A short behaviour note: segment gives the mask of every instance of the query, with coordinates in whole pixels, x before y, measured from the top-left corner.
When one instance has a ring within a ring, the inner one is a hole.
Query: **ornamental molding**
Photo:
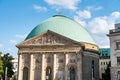
[[[47,31],[32,38],[22,42],[16,46],[19,48],[25,46],[23,47],[32,46],[46,46],[59,45],[59,46],[62,45],[70,45],[74,46],[75,45],[79,45],[80,47],[81,43],[74,41],[68,38],[54,32],[47,30],[49,31]]]
[[[76,53],[80,52],[82,48],[80,47],[75,46],[77,47],[73,46],[75,47],[70,46],[72,47],[69,46],[65,47],[67,46],[57,47],[52,46],[50,47],[33,47],[31,50],[31,47],[24,47],[19,49],[19,53],[42,53],[40,54],[45,53],[49,53],[47,52],[53,53],[51,52],[55,53],[58,52],[60,53],[63,52],[61,53],[66,52],[64,53],[69,52],[76,52]]]
[[[48,31],[46,32],[41,34],[37,36],[35,36],[35,37],[28,40],[24,41],[16,46],[19,48],[19,53],[35,53],[33,52],[37,53],[50,52],[77,52],[81,51],[82,48],[81,43],[78,43],[61,35],[58,34],[50,31]]]
[[[28,67],[29,69],[30,63],[30,55],[28,54],[23,54],[22,57],[22,67]]]

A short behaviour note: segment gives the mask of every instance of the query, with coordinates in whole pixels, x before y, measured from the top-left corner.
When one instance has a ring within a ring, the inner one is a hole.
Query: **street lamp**
[[[8,68],[6,66],[5,71],[5,80],[7,80],[7,72]]]

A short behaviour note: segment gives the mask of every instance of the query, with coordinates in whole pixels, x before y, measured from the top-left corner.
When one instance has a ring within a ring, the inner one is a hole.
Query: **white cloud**
[[[82,10],[84,11],[77,11],[76,13],[80,18],[87,19],[91,18],[91,12],[87,10]]]
[[[11,51],[11,48],[7,48],[8,51]]]
[[[74,16],[74,20],[83,26],[86,26],[86,22],[85,21],[80,19],[78,16]]]
[[[14,40],[10,40],[9,43],[12,44],[17,44],[18,41]]]
[[[120,20],[120,12],[115,12],[111,13],[111,14],[108,19],[109,19],[109,23],[114,22],[117,20]]]
[[[91,17],[91,12],[87,10],[79,11],[81,10],[77,11],[75,17],[74,15],[74,20],[79,23],[83,26],[86,26],[87,24],[85,20],[83,19],[90,19]]]
[[[88,26],[90,30],[91,29],[90,31],[95,34],[107,34],[109,30],[114,28],[115,21],[119,19],[120,21],[120,12],[112,12],[109,16],[99,17],[97,17],[93,19],[88,23],[87,28]]]
[[[27,35],[28,34],[23,35],[17,34],[14,36],[21,39],[25,39]]]
[[[38,12],[43,11],[47,11],[47,8],[42,6],[39,6],[35,4],[33,6],[36,11]]]
[[[0,48],[4,47],[2,46],[4,45],[0,44]]]
[[[111,15],[112,18],[116,19],[120,18],[120,12],[113,12]]]
[[[109,34],[109,30],[112,29],[114,29],[114,25],[117,19],[118,20],[119,19],[120,21],[120,12],[112,12],[110,15],[106,16],[97,17],[91,20],[87,25],[87,29],[89,29],[89,30],[93,35],[97,43],[102,47],[105,46],[103,47],[108,46],[109,46],[109,40],[107,36],[105,35],[108,34]],[[100,37],[95,37],[98,36]]]
[[[106,17],[99,17],[92,19],[90,22],[89,21],[87,26],[93,34],[106,34],[104,33],[108,32],[109,28],[109,25],[106,19]]]
[[[76,10],[77,8],[78,3],[82,0],[46,0],[44,1],[53,6],[57,6],[67,9]]]
[[[97,11],[103,9],[103,7],[101,6],[93,7],[95,6],[89,6],[88,5],[87,10],[93,11]]]
[[[80,24],[85,25],[88,30],[93,36],[97,44],[101,47],[109,47],[109,38],[105,35],[108,34],[109,34],[109,30],[112,29],[114,29],[114,25],[118,19],[119,21],[120,19],[120,12],[112,12],[111,14],[106,16],[102,16],[96,17],[90,20],[89,22],[85,21],[86,19],[86,18],[81,20],[80,15],[74,16],[74,20],[75,20],[80,23]]]

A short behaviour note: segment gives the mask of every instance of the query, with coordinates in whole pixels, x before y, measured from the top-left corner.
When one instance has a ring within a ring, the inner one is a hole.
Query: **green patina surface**
[[[100,55],[100,57],[105,57],[110,56],[110,48],[101,48],[99,49]]]
[[[38,25],[32,30],[26,38],[25,40],[27,40],[34,37],[35,36],[44,32],[48,30],[52,31],[59,34],[69,38],[78,42],[85,42],[89,43],[96,44],[94,40],[90,34],[85,30],[87,29],[84,29],[81,25],[69,18],[65,16],[61,15],[57,15],[55,16],[54,16],[50,18],[49,18]]]

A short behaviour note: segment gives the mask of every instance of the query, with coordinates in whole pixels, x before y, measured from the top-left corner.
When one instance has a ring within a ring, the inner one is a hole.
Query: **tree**
[[[5,53],[7,54],[4,54],[2,58],[3,64],[3,71],[4,69],[3,79],[5,79],[5,71],[7,67],[7,77],[10,78],[11,78],[14,73],[12,69],[13,69],[12,60],[14,59],[9,53]]]
[[[2,78],[4,73],[3,66],[2,56],[2,52],[0,52],[0,78]]]
[[[110,71],[111,63],[109,61],[109,65],[108,63],[106,70],[105,71],[104,77],[104,80],[111,80]]]

